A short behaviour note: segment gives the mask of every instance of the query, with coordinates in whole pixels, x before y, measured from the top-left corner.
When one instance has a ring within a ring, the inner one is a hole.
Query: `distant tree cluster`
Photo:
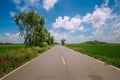
[[[95,40],[93,41],[89,41],[83,43],[87,44],[108,44],[105,42],[103,42]]]
[[[23,36],[24,38],[24,42],[26,45],[27,46],[40,46],[49,45],[54,43],[54,37],[52,36],[51,35],[47,30],[44,25],[45,25],[45,19],[42,15],[42,17],[37,14],[33,9],[32,11],[26,12],[25,11],[21,12],[17,15],[14,16],[15,23],[18,25],[20,32],[20,36]]]
[[[65,41],[67,41],[65,39],[61,39],[61,44],[64,45],[65,45]]]

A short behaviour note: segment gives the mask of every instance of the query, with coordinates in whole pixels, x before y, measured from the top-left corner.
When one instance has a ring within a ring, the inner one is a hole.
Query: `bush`
[[[48,46],[47,42],[43,42],[41,45],[41,47],[45,47]]]
[[[13,44],[9,45],[7,44],[3,44],[5,45],[0,45],[0,77],[1,77],[7,73],[13,70],[24,63],[33,58],[37,56],[38,54],[35,53],[32,48],[28,47],[27,48],[23,45]]]

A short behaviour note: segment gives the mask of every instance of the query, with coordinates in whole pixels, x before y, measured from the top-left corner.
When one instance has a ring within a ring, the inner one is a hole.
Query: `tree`
[[[54,37],[52,35],[50,38],[51,44],[54,44]]]
[[[20,13],[20,14],[14,16],[14,19],[19,28],[20,32],[20,36],[23,36],[25,40],[24,43],[28,46],[42,46],[42,43],[45,42],[46,42],[46,38],[48,38],[46,36],[48,32],[46,28],[45,30],[44,24],[45,26],[45,21],[44,17],[40,17],[33,9],[32,11],[26,12],[25,11],[21,12]]]
[[[49,32],[47,34],[47,40],[46,40],[49,46],[51,43],[50,38],[51,36]]]
[[[66,40],[65,39],[61,39],[61,44],[64,45]]]
[[[54,44],[54,37],[52,36],[51,35],[48,31],[47,36],[47,41],[48,45],[53,44]]]

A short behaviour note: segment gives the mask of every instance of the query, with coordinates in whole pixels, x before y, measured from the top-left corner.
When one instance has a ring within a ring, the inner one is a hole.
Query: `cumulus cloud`
[[[86,41],[95,40],[103,41],[113,43],[120,43],[120,15],[113,12],[114,11],[113,8],[109,8],[108,6],[109,2],[109,0],[105,0],[105,1],[100,7],[96,6],[95,7],[94,11],[90,13],[88,13],[84,16],[82,16],[78,15],[73,17],[67,16],[59,16],[55,21],[54,23],[53,21],[53,28],[52,33],[56,39],[56,41],[57,41],[62,38],[64,37],[68,43],[78,43]],[[66,33],[66,31],[62,31],[62,33],[58,32],[57,30],[61,28],[63,28],[65,30],[70,31],[70,33]],[[79,31],[80,33],[81,31],[83,32],[79,34],[78,32],[76,36],[76,31]],[[89,34],[86,32],[89,31]],[[73,35],[70,34],[72,33]],[[117,0],[116,1],[117,3]]]
[[[21,0],[14,0],[12,1],[16,4],[20,4],[21,2]]]
[[[101,6],[101,7],[105,7],[108,6],[109,2],[109,0],[105,0],[105,1]]]
[[[4,35],[0,35],[0,42],[3,43],[23,43],[23,38],[19,36],[19,33],[14,33],[16,34],[10,33],[5,33]]]
[[[17,9],[21,11],[26,11],[30,10],[31,6],[33,8],[37,8],[37,10],[40,6],[40,0],[13,0],[13,1],[16,6],[16,10]]]
[[[94,40],[92,38],[94,37],[90,36],[86,36],[81,34],[81,35],[76,36],[72,36],[71,33],[67,33],[65,32],[61,33],[55,30],[51,30],[49,31],[54,37],[56,42],[61,43],[61,41],[60,40],[64,38],[66,41],[66,43],[79,43],[90,40]]]
[[[87,15],[83,17],[83,20],[82,21],[86,23],[92,23],[92,24],[94,28],[98,28],[104,25],[105,25],[107,20],[110,19],[114,18],[114,14],[112,14],[112,10],[110,8],[106,7],[99,7],[101,8],[96,7],[94,11],[92,12],[94,13],[87,13]]]
[[[82,27],[81,25],[78,29],[79,31],[83,31],[84,29],[83,25]]]
[[[82,22],[90,23],[91,18],[92,14],[91,13],[87,13],[87,15],[83,17]]]
[[[120,43],[120,36],[119,38],[120,34],[120,28],[119,30],[111,31],[109,32],[111,33],[112,31],[112,35],[110,34],[106,34],[105,33],[105,32],[101,30],[97,30],[92,33],[92,35],[87,35],[81,34],[76,36],[72,36],[70,33],[61,32],[63,33],[58,32],[54,30],[50,30],[49,32],[54,36],[56,42],[60,43],[61,41],[60,40],[64,38],[66,41],[66,43],[81,43],[87,41],[91,41],[96,40],[110,43]]]
[[[114,24],[115,29],[116,28],[120,28],[120,22],[116,24]]]
[[[72,33],[77,30],[81,30],[80,31],[84,30],[84,27],[81,26],[81,20],[80,16],[76,15],[78,16],[75,16],[71,18],[68,16],[64,16],[63,18],[60,16],[57,18],[53,24],[53,27],[54,29],[63,28],[66,30],[70,30],[71,33],[72,31]]]
[[[42,2],[39,0],[12,0],[14,4],[15,4],[17,9],[21,11],[29,11],[31,7],[32,8],[36,9],[35,8],[37,9],[42,8],[42,4],[43,4],[43,8],[48,11],[54,7],[54,5],[59,1],[57,0],[42,0]]]
[[[17,5],[16,8],[21,11],[24,11],[29,10],[28,6],[22,6],[22,7]]]
[[[61,43],[61,39],[65,39],[66,41],[66,43],[78,43],[86,41],[89,39],[89,41],[91,37],[90,36],[88,37],[89,36],[80,35],[76,37],[77,36],[71,36],[71,33],[62,32],[64,33],[62,33],[58,31],[54,30],[49,30],[49,31],[52,35],[53,37],[54,35],[55,41],[56,42]]]
[[[60,43],[60,40],[64,38],[65,39],[66,39],[69,33],[58,33],[57,31],[53,30],[49,30],[49,32],[50,32],[52,36],[54,36],[56,42]]]
[[[29,5],[33,5],[32,6],[36,4],[38,4],[39,0],[30,0],[26,2],[31,4]]]
[[[80,17],[80,15],[75,16],[71,18],[68,16],[61,17],[61,16],[58,17],[53,24],[53,28],[58,29],[59,28],[63,28],[67,30],[71,30],[69,31],[72,32],[72,33],[77,30],[83,31],[84,29],[84,25],[83,27],[79,27],[82,26],[82,23],[88,24],[92,24],[93,28],[95,28],[95,29],[106,25],[107,23],[106,24],[107,20],[109,20],[115,18],[115,14],[112,14],[112,9],[111,9],[108,7],[98,7],[96,6],[94,11],[92,13],[88,13],[85,15],[86,16]],[[106,5],[108,4],[107,2]]]
[[[52,8],[53,8],[55,4],[56,4],[58,0],[43,0],[43,8],[48,11]]]

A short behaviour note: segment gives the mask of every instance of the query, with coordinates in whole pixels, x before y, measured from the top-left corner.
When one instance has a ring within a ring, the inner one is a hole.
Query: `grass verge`
[[[28,61],[34,58],[39,55],[43,52],[49,49],[55,45],[50,45],[46,47],[40,47],[42,48],[38,47],[25,47],[25,45],[15,44],[3,44],[5,45],[1,44],[0,47],[0,78],[2,77],[13,70],[22,65]]]
[[[88,54],[87,55],[95,58],[103,61],[107,63],[108,64],[110,64],[119,68],[120,68],[120,44],[69,44],[65,46],[75,50],[84,54]]]

